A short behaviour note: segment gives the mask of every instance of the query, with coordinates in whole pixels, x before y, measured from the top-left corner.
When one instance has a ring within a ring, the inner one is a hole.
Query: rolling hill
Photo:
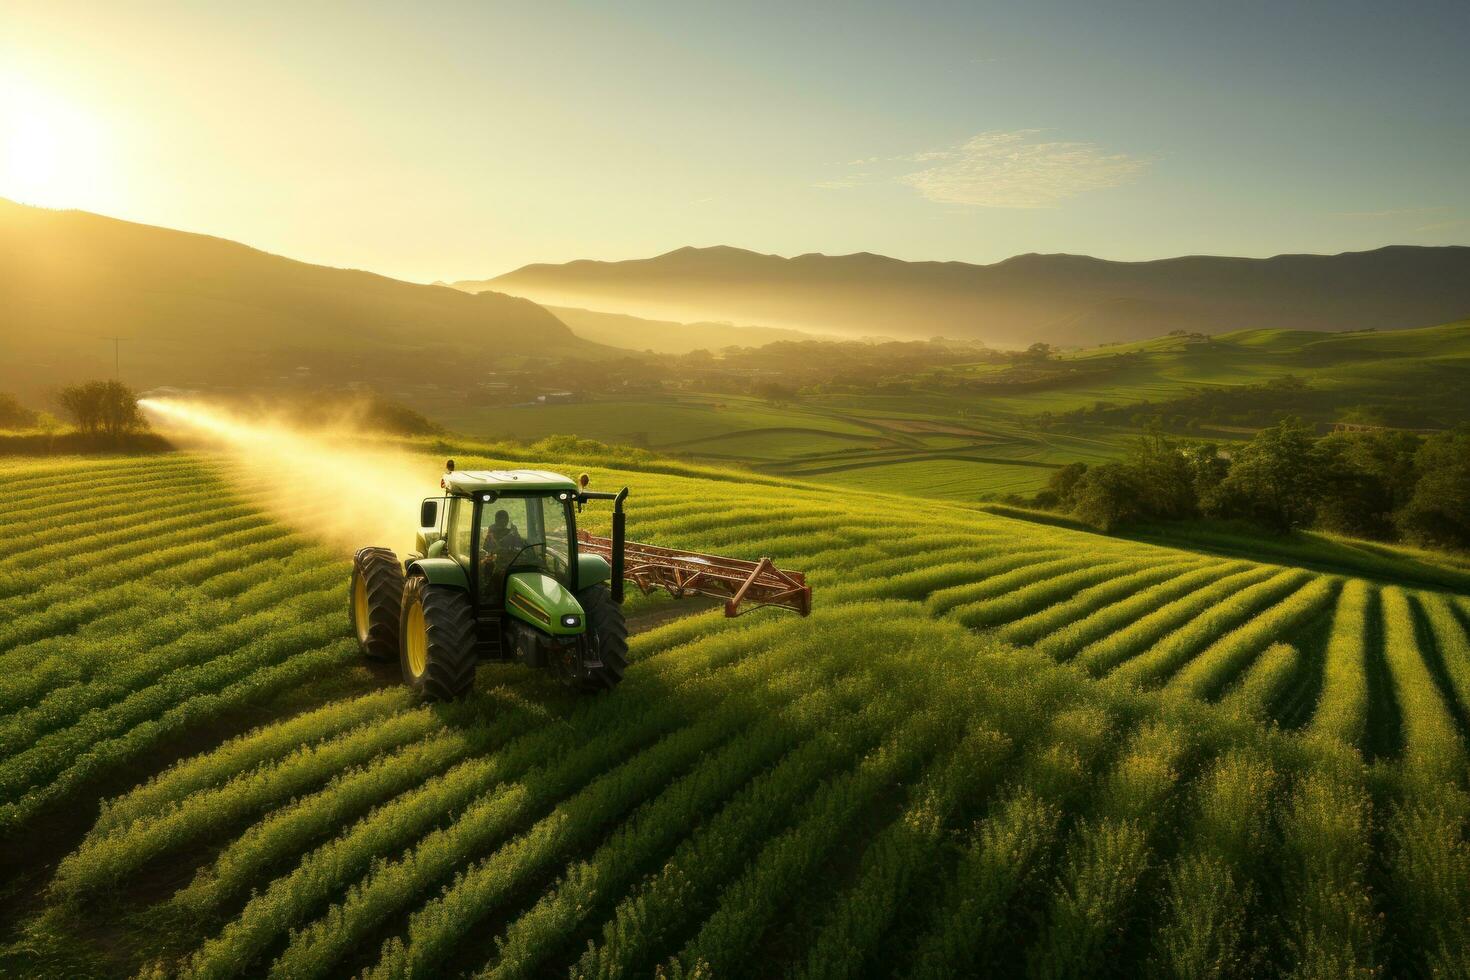
[[[573,352],[595,357],[601,349],[576,337],[561,321],[532,302],[491,292],[472,296],[455,289],[407,283],[366,272],[318,266],[272,255],[232,241],[127,222],[78,211],[51,211],[0,200],[0,293],[6,300],[0,327],[0,389],[33,394],[51,385],[113,373],[113,336],[122,337],[122,379],[136,386],[208,384],[257,385],[289,380],[308,384],[365,378],[378,382],[431,381],[450,383],[510,356]]]
[[[1026,254],[987,266],[953,262],[909,262],[867,253],[839,256],[809,254],[788,258],[727,247],[684,248],[645,260],[529,265],[491,280],[454,283],[463,290],[495,289],[548,304],[581,306],[653,317],[734,320],[784,327],[870,335],[971,337],[996,346],[1023,347],[1039,340],[1067,346],[1138,340],[1179,329],[1206,333],[1267,328],[1326,330],[1396,329],[1442,323],[1470,315],[1470,247],[1393,247],[1335,255],[1281,255],[1266,259],[1192,256],[1142,262],[1119,262],[1068,254]]]

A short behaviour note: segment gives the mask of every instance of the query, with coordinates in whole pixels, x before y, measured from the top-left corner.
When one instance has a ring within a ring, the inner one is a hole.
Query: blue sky
[[[1259,255],[1470,242],[1470,3],[1245,3],[815,4],[743,3],[499,4],[80,4],[18,0],[0,12],[0,78],[10,94],[9,164],[0,174],[0,195],[219,234],[294,256],[423,280],[488,276],[530,261],[646,256],[688,244],[727,244],[780,253],[873,251],[905,258],[988,262],[1026,251],[1069,251],[1133,260],[1187,253]],[[68,120],[49,135],[37,117]]]

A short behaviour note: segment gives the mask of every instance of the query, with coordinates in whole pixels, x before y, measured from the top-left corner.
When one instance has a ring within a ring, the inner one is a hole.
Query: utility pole
[[[108,339],[113,341],[114,345],[115,365],[114,380],[120,381],[120,342],[131,338],[113,337],[104,337],[103,339]]]

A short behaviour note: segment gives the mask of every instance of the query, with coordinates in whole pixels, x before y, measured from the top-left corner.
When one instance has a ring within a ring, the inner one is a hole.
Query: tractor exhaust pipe
[[[615,495],[611,529],[611,578],[610,589],[612,602],[621,605],[624,599],[624,563],[625,517],[623,506],[629,491],[625,486]]]

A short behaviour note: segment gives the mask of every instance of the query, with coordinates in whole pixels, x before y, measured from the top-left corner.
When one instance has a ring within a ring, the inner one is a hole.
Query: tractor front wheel
[[[354,556],[349,593],[349,623],[364,656],[371,660],[384,661],[391,660],[399,647],[399,625],[404,579],[403,569],[392,549],[369,547],[358,550]]]
[[[628,648],[626,623],[622,608],[612,600],[610,591],[604,583],[586,588],[577,594],[585,614],[588,640],[601,663],[600,667],[594,668],[582,689],[592,693],[610,690],[620,683],[627,666]]]
[[[409,577],[403,590],[400,624],[400,659],[405,683],[431,701],[448,701],[465,697],[473,687],[476,667],[476,624],[468,596],[461,589],[430,584],[422,575]]]

